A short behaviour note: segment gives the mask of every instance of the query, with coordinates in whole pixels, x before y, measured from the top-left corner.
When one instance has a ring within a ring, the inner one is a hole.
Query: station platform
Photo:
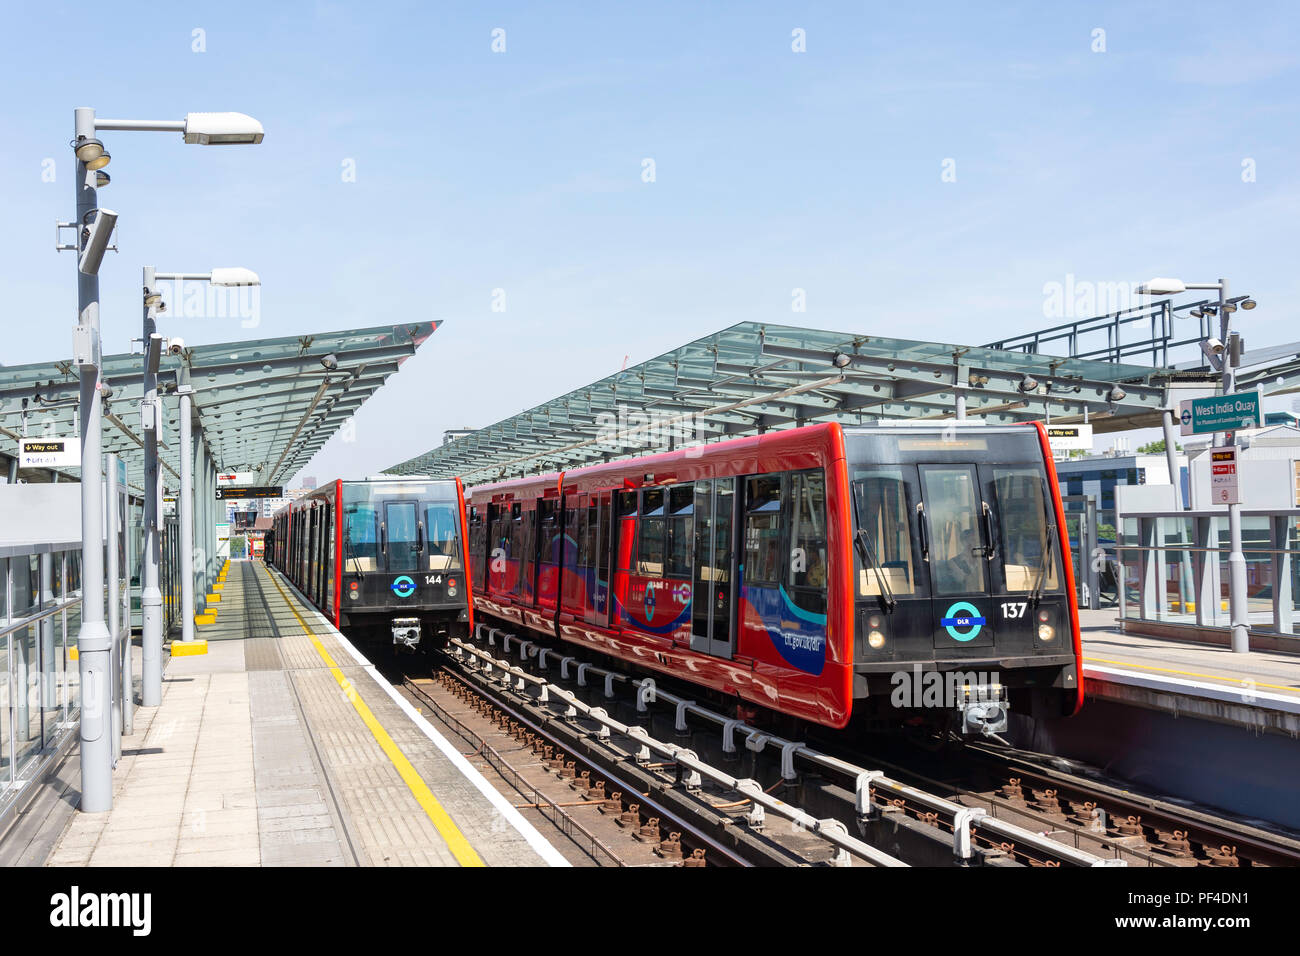
[[[215,621],[196,630],[208,643],[207,654],[171,657],[165,669],[161,707],[136,709],[133,737],[126,738],[114,778],[114,809],[102,814],[73,813],[44,862],[54,866],[398,866],[568,866],[558,852],[322,616],[300,599],[280,576],[256,561],[230,564]]]
[[[1239,655],[1225,647],[1124,633],[1113,609],[1080,611],[1084,664],[1085,691],[1089,698],[1116,701],[1175,714],[1295,736],[1300,735],[1300,654],[1283,651],[1253,651]]]

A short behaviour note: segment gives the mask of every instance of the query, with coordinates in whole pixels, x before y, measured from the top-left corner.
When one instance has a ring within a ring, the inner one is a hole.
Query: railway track
[[[478,628],[477,641],[452,641],[447,665],[478,690],[500,699],[558,738],[556,746],[608,748],[615,770],[637,767],[653,772],[653,785],[683,813],[692,805],[697,830],[741,846],[756,840],[764,847],[758,861],[762,865],[838,864],[843,865],[1123,865],[1018,826],[981,808],[964,806],[885,775],[728,718],[656,686],[654,682],[607,669],[507,631],[485,625]],[[711,729],[711,765],[689,748],[662,738],[687,738],[702,750]],[[656,729],[671,714],[671,729]],[[736,772],[748,760],[748,775]]]
[[[695,822],[705,834],[770,833],[773,829],[750,795],[755,787],[818,823],[812,829],[797,821],[789,828],[805,837],[819,829],[850,835],[896,862],[916,865],[1129,866],[1271,866],[1300,864],[1300,842],[1210,813],[1127,792],[1121,785],[1034,764],[1026,756],[975,743],[945,753],[942,780],[914,767],[911,760],[866,758],[828,742],[821,751],[714,713],[645,679],[605,668],[579,657],[580,648],[557,649],[499,628],[481,624],[473,642],[454,642],[447,666],[485,692],[508,691],[511,706],[557,734],[556,748],[580,749],[574,741],[617,739],[615,770],[639,762],[628,756],[640,747],[641,764],[650,765],[642,738],[659,723],[672,722],[658,736],[691,740],[688,760],[673,758],[684,746],[664,742],[651,785],[715,805]],[[765,855],[759,865],[876,862],[823,840],[823,852]],[[748,759],[748,778],[726,769],[703,785],[690,786],[689,763],[704,754],[725,768]],[[623,713],[625,720],[590,721],[587,711]]]

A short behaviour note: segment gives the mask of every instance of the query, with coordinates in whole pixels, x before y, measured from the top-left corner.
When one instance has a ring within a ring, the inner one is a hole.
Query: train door
[[[691,649],[730,659],[734,649],[734,585],[735,581],[734,526],[735,478],[720,478],[695,482],[694,517],[694,544]]]
[[[384,521],[381,527],[381,541],[387,566],[387,571],[391,573],[412,572],[419,569],[419,553],[421,546],[417,529],[417,502],[396,500],[384,502]]]
[[[596,542],[595,579],[592,594],[592,615],[588,618],[592,623],[602,626],[610,626],[610,584],[612,572],[611,567],[612,493],[608,491],[597,493],[598,528],[595,537]]]
[[[923,526],[931,584],[931,616],[936,657],[942,658],[944,649],[991,647],[994,643],[997,617],[994,612],[990,559],[993,554],[989,531],[989,513],[974,464],[920,465],[920,473],[923,495]]]

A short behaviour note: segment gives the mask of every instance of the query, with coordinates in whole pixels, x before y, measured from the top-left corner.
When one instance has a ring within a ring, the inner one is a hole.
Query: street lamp
[[[1228,297],[1228,281],[1221,278],[1217,283],[1185,283],[1177,279],[1160,277],[1138,286],[1139,294],[1170,295],[1192,290],[1212,290],[1218,293],[1218,305],[1204,305],[1201,310],[1204,315],[1220,315],[1220,337],[1202,345],[1202,350],[1215,368],[1222,373],[1222,392],[1226,397],[1235,390],[1235,369],[1240,359],[1240,347],[1233,348],[1233,333],[1230,329],[1231,316],[1239,305],[1246,310],[1252,310],[1257,304],[1250,296]],[[1232,652],[1249,652],[1249,624],[1247,600],[1247,576],[1242,540],[1240,503],[1230,503],[1228,507],[1230,542],[1229,571],[1229,598]],[[1167,409],[1163,418],[1172,479],[1175,460],[1171,452],[1173,446],[1172,409]],[[1236,430],[1225,434],[1216,444],[1236,445]]]
[[[142,706],[161,705],[162,643],[162,597],[159,584],[161,492],[159,481],[158,435],[162,426],[162,407],[157,388],[157,375],[163,349],[162,337],[157,333],[155,316],[166,309],[158,283],[162,281],[207,281],[213,285],[227,287],[261,285],[257,273],[243,268],[216,268],[208,273],[161,273],[153,267],[143,267],[143,338],[145,359],[142,384],[141,423],[144,434],[144,556],[142,570]],[[182,642],[194,640],[193,509],[191,411],[192,389],[179,389],[181,485],[178,506],[181,535]]]
[[[98,119],[93,108],[75,108],[73,147],[78,168],[74,181],[78,238],[78,324],[73,345],[80,378],[81,479],[83,544],[82,553],[82,612],[78,643],[82,704],[80,731],[81,761],[81,811],[102,812],[112,808],[111,762],[113,749],[108,717],[111,703],[110,656],[113,639],[105,623],[103,524],[101,351],[98,262],[84,258],[89,237],[79,229],[102,220],[97,207],[98,172],[112,160],[97,134],[102,130],[181,132],[186,142],[204,144],[260,143],[264,134],[259,122],[237,113],[191,113],[179,122]]]

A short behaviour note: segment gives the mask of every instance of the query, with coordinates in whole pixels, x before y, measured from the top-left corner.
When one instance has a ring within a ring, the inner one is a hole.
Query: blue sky
[[[72,256],[53,252],[53,220],[70,217],[72,108],[93,105],[101,116],[180,118],[189,110],[243,110],[264,122],[266,141],[256,148],[187,149],[174,134],[106,133],[113,180],[100,202],[120,212],[119,248],[101,270],[106,351],[123,351],[138,328],[139,267],[148,262],[171,271],[244,264],[262,274],[261,325],[251,332],[230,319],[163,319],[164,331],[196,344],[438,318],[446,324],[357,417],[354,444],[333,440],[303,472],[323,479],[373,472],[439,444],[443,428],[483,425],[736,321],[751,320],[975,344],[1058,322],[1043,315],[1046,282],[1125,282],[1162,274],[1209,282],[1223,275],[1261,302],[1242,322],[1249,347],[1296,340],[1296,233],[1300,215],[1300,18],[1288,4],[898,4],[222,3],[198,4],[10,4],[0,45],[0,172],[7,224],[0,236],[6,327],[0,362],[14,364],[67,356],[76,312]],[[793,288],[806,290],[806,312],[791,311]],[[505,29],[506,52],[492,52],[495,28]],[[793,30],[804,30],[807,52],[792,51]],[[506,312],[493,312],[493,290],[504,289]],[[55,183],[43,182],[43,160],[54,159]],[[643,160],[654,160],[655,181],[643,182]]]

